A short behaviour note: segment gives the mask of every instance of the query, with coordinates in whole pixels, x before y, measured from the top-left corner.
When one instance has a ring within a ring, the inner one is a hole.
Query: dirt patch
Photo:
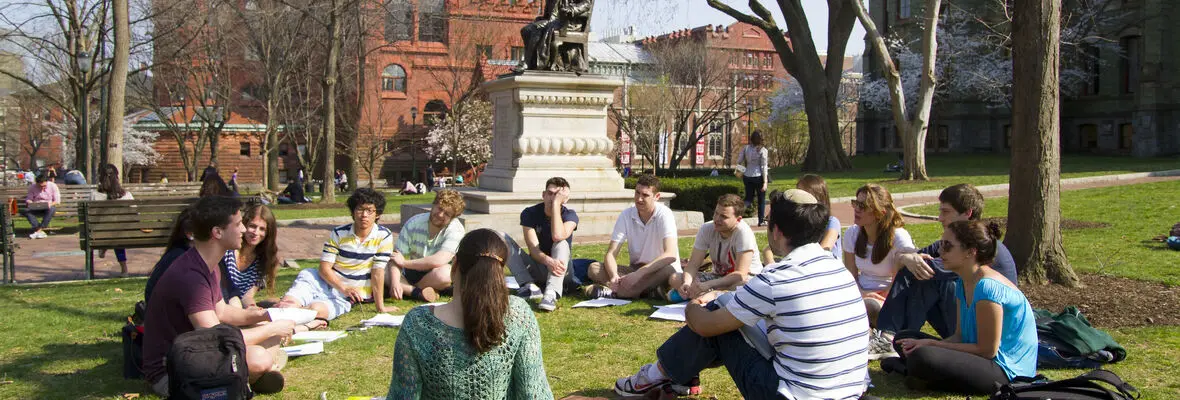
[[[1084,221],[1069,219],[1062,219],[1061,224],[1061,228],[1064,230],[1075,230],[1082,229],[1103,228],[1110,227],[1111,224],[1103,222]],[[983,218],[987,222],[995,222],[1000,225],[1001,229],[1005,231],[1007,230],[1007,217],[994,217],[992,218]]]
[[[1056,285],[1045,285],[1041,286],[1021,285],[1021,289],[1034,307],[1059,312],[1066,306],[1071,305],[1076,306],[1094,326],[1101,328],[1109,328],[1156,325],[1180,325],[1180,287],[1171,287],[1158,283],[1097,274],[1079,274],[1084,287],[1080,288],[1067,288]]]

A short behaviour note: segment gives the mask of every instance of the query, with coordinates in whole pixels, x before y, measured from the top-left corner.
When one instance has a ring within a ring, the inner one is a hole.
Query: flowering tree
[[[471,97],[455,105],[452,112],[444,114],[443,118],[431,129],[426,138],[426,153],[437,161],[451,161],[452,171],[456,172],[460,159],[478,171],[478,166],[488,161],[491,157],[492,123],[492,107],[490,102]]]
[[[123,130],[122,139],[123,144],[122,155],[122,161],[125,170],[127,166],[152,166],[161,158],[160,154],[154,149],[154,144],[158,136],[155,132],[136,130],[133,126],[137,119],[133,116],[129,116],[124,118],[122,125]]]

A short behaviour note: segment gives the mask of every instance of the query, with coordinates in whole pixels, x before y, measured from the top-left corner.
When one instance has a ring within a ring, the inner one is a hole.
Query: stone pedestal
[[[601,76],[529,71],[520,75],[505,76],[483,85],[493,104],[493,125],[492,158],[481,175],[477,189],[459,189],[467,204],[466,212],[460,217],[467,229],[490,228],[506,232],[521,241],[519,214],[524,208],[541,202],[546,179],[561,176],[570,182],[572,194],[567,206],[577,211],[580,219],[577,235],[608,235],[620,211],[633,205],[633,191],[625,189],[623,179],[614,167],[613,159],[614,141],[609,137],[607,107],[613,102],[615,89],[622,85],[622,81]],[[704,223],[701,212],[676,211],[678,229],[693,229]],[[428,205],[402,205],[402,220],[430,209]],[[666,205],[676,194],[662,192],[661,201]]]

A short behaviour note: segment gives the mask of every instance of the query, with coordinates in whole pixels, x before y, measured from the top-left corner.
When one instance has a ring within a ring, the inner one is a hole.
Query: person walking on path
[[[751,207],[756,197],[758,226],[764,226],[765,203],[767,186],[769,181],[768,156],[768,150],[763,146],[762,135],[759,131],[754,131],[749,138],[749,144],[745,145],[739,154],[737,163],[745,169],[742,177],[745,189],[745,195],[744,199],[747,208]]]

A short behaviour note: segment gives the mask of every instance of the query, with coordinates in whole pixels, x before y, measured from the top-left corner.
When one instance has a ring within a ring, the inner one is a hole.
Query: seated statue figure
[[[527,70],[567,71],[581,74],[588,70],[585,42],[565,40],[562,35],[567,32],[577,32],[584,35],[589,25],[589,20],[593,4],[593,0],[546,0],[542,14],[533,22],[521,28],[521,35],[525,45],[524,59],[513,70],[518,73]]]

